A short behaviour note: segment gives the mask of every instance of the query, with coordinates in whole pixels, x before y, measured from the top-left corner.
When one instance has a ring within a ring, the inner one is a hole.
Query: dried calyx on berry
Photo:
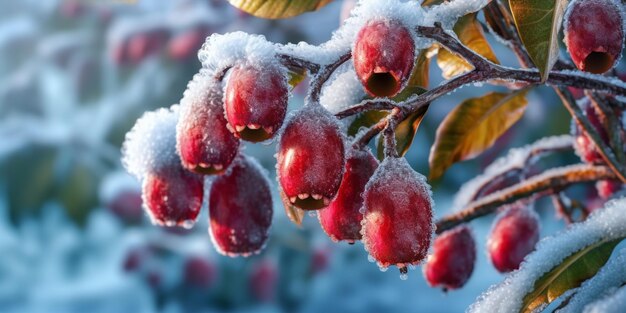
[[[624,18],[621,4],[613,0],[575,0],[570,2],[564,19],[565,43],[575,65],[581,70],[598,74],[604,73],[614,67],[621,55],[624,39]]]
[[[177,147],[183,166],[191,171],[202,174],[218,174],[226,170],[237,154],[240,143],[227,128],[227,122],[224,114],[222,89],[219,83],[206,73],[199,72],[189,84],[181,103],[181,113],[176,129]]]
[[[411,73],[415,59],[415,44],[410,30],[397,20],[374,20],[369,22],[359,31],[352,51],[355,70],[359,79],[369,94],[376,97],[391,97],[399,93],[405,85]]]
[[[289,119],[279,140],[277,159],[277,169],[278,179],[285,195],[293,205],[305,210],[316,210],[328,206],[337,193],[344,173],[345,157],[344,139],[337,121],[335,117],[318,104],[314,103],[306,106],[292,115]]]
[[[287,109],[289,92],[285,69],[280,65],[269,62],[256,65],[242,64],[235,66],[231,71],[226,85],[224,102],[228,128],[235,136],[248,141],[259,142],[272,138],[282,125]]]

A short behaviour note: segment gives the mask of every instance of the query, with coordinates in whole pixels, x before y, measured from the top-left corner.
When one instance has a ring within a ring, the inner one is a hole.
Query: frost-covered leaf
[[[252,15],[263,18],[276,19],[293,17],[304,13],[317,10],[331,2],[331,0],[228,0],[230,4]]]
[[[521,39],[531,59],[541,74],[542,81],[546,80],[549,72],[558,58],[558,35],[562,20],[564,11],[567,4],[567,0],[509,0],[510,8],[518,31]]]
[[[499,63],[484,34],[481,25],[477,18],[477,14],[473,13],[461,17],[454,26],[454,31],[457,35],[460,41],[469,48],[494,63]],[[443,77],[448,79],[461,74],[474,68],[463,59],[445,49],[441,49],[437,57],[437,65],[441,68]]]
[[[624,237],[611,240],[605,240],[589,245],[565,259],[562,263],[552,269],[535,282],[533,290],[524,297],[523,304],[521,312],[533,312],[534,310],[550,303],[570,289],[578,287],[586,280],[594,276],[607,261],[615,247],[625,238]]]
[[[367,128],[372,126],[378,122],[389,113],[385,111],[374,110],[364,112],[358,115],[350,125],[348,129],[348,136],[355,136],[358,132],[361,127]]]
[[[526,96],[528,88],[508,93],[500,93],[494,92],[478,98],[473,98],[466,100],[450,112],[438,128],[435,140],[429,158],[431,179],[435,179],[441,176],[453,163],[474,157],[488,148],[523,115],[527,104]]]

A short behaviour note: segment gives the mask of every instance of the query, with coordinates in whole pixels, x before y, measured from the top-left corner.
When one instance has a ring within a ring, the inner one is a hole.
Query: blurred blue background
[[[239,30],[265,35],[270,41],[323,43],[340,24],[343,1],[336,1],[319,11],[287,20],[274,21],[254,18],[230,6],[225,0],[148,0],[126,1],[102,0],[25,0],[0,2],[0,312],[100,312],[104,313],[181,312],[461,312],[484,290],[503,279],[488,262],[483,248],[492,218],[484,218],[472,223],[478,244],[478,263],[471,279],[463,289],[447,293],[427,287],[419,267],[409,272],[409,279],[403,282],[395,268],[383,273],[368,259],[362,245],[333,244],[322,232],[315,217],[306,217],[301,229],[289,222],[277,200],[269,245],[261,255],[235,260],[216,253],[208,237],[206,211],[192,230],[164,229],[152,226],[142,212],[138,181],[126,175],[120,164],[120,147],[126,133],[143,112],[179,102],[188,81],[201,68],[195,54],[207,35]],[[527,115],[482,157],[453,166],[443,179],[433,183],[437,217],[446,214],[457,188],[509,148],[529,143],[545,135],[569,133],[570,118],[549,88],[540,88],[529,96]],[[434,103],[407,158],[415,169],[426,174],[428,154],[437,126],[448,111],[464,99],[498,88],[476,86],[464,88]],[[563,227],[547,201],[541,201],[536,207],[542,218],[542,236]],[[271,145],[248,145],[245,150],[273,173],[275,147]],[[506,65],[516,65],[514,57],[490,37],[499,59]],[[295,88],[290,106],[301,106],[305,86]],[[440,70],[431,62],[431,84],[440,83]],[[551,161],[555,164],[576,161],[572,153]]]

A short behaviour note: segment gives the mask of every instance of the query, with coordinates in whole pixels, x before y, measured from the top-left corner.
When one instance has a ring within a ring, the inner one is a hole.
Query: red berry
[[[249,283],[250,289],[253,295],[257,300],[266,302],[274,299],[278,280],[278,271],[275,263],[269,260],[264,260],[255,264],[254,264],[250,274],[250,281]]]
[[[184,280],[186,284],[190,286],[203,288],[207,288],[211,286],[215,280],[216,276],[216,270],[213,264],[205,258],[200,257],[196,256],[192,256],[185,262],[184,269]]]
[[[288,100],[288,85],[285,75],[284,70],[275,65],[265,63],[262,68],[248,65],[239,65],[231,70],[225,93],[225,106],[226,116],[229,123],[229,128],[236,136],[248,141],[257,142],[271,138],[282,125],[287,110]]]
[[[149,251],[142,247],[138,248],[134,248],[128,252],[124,260],[123,267],[124,271],[129,272],[133,272],[139,270],[149,256]]]
[[[457,289],[462,287],[467,282],[473,271],[476,258],[476,249],[474,240],[470,230],[467,226],[461,226],[444,232],[435,239],[433,246],[433,252],[428,258],[423,268],[425,278],[431,287],[441,287],[445,290],[450,289]]]
[[[287,123],[279,142],[277,158],[277,167],[279,179],[283,192],[296,207],[307,210],[314,210],[326,207],[335,196],[339,188],[343,174],[345,161],[344,143],[338,122],[330,113],[317,104],[306,106],[291,117]]]
[[[592,164],[597,164],[604,163],[603,159],[595,145],[588,136],[584,134],[578,125],[574,123],[572,127],[573,131],[573,135],[575,138],[574,146],[577,153],[580,157],[582,161]],[[578,102],[589,121],[599,134],[603,141],[608,144],[608,135],[595,109],[591,104],[588,98],[584,98]]]
[[[237,154],[239,146],[239,140],[228,131],[222,103],[223,94],[218,83],[201,73],[195,76],[184,95],[181,104],[180,116],[177,126],[177,147],[183,166],[190,171],[203,174],[212,174],[221,173],[226,170]]]
[[[604,199],[608,199],[609,198],[613,195],[621,190],[623,186],[622,182],[618,180],[601,180],[596,183],[596,188],[599,196]]]
[[[156,54],[167,42],[169,34],[165,29],[155,29],[135,34],[129,39],[128,44],[127,51],[129,59],[132,63],[138,64],[150,55]]]
[[[124,221],[131,223],[136,223],[141,221],[143,215],[142,204],[142,200],[141,193],[137,191],[129,191],[131,190],[121,192],[112,199],[107,205],[107,206],[111,211],[114,214]]]
[[[315,273],[319,273],[327,269],[330,261],[330,250],[327,248],[316,248],[313,252],[311,263],[311,272],[315,274]]]
[[[195,221],[201,209],[203,196],[204,177],[184,170],[179,164],[175,164],[168,168],[163,168],[147,174],[143,183],[143,200],[149,215],[153,223],[162,226],[176,226],[191,227]]]
[[[211,187],[209,202],[210,233],[217,250],[223,254],[231,256],[243,255],[247,256],[253,253],[258,253],[264,246],[268,238],[268,232],[272,221],[273,207],[269,183],[264,174],[261,167],[251,158],[243,156],[234,162],[230,169],[223,175],[216,178]]]
[[[382,20],[368,22],[359,32],[353,50],[353,61],[357,75],[368,93],[377,97],[392,97],[401,91],[408,79],[412,70],[415,59],[415,52],[414,41],[410,31],[398,21]]]
[[[621,54],[624,39],[623,18],[621,5],[612,0],[596,0],[592,1],[582,0],[574,0],[569,4],[565,18],[565,43],[574,63],[580,70],[600,74],[606,72],[616,64]]]
[[[495,222],[490,235],[487,245],[488,252],[495,268],[501,272],[509,272],[518,268],[526,255],[533,251],[535,246],[539,239],[539,223],[537,214],[531,208],[525,207],[514,207],[507,210],[500,215]]]
[[[350,155],[346,162],[345,172],[335,199],[330,203],[328,207],[319,211],[318,215],[321,225],[324,230],[333,241],[345,240],[351,243],[361,239],[361,223],[363,215],[360,211],[363,205],[363,200],[361,196],[367,183],[378,166],[377,159],[368,151],[362,151],[352,150]]]
[[[174,60],[179,61],[194,59],[205,40],[205,38],[211,33],[205,26],[200,26],[185,31],[173,37],[168,43],[168,49],[167,47],[168,56]]]
[[[362,227],[363,242],[366,249],[382,268],[395,265],[405,272],[407,265],[419,263],[425,258],[429,248],[433,231],[432,201],[429,187],[421,174],[414,172],[404,158],[386,158],[380,165],[366,186],[363,196],[365,209]]]

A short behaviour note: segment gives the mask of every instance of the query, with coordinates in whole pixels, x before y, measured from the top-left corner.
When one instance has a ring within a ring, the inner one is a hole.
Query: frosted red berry
[[[578,125],[573,122],[572,128],[575,141],[574,146],[577,153],[584,162],[592,164],[597,164],[604,163],[604,161],[596,146],[586,134],[584,134]],[[603,141],[608,144],[609,141],[607,132],[602,123],[595,109],[591,104],[588,98],[584,98],[578,102],[591,124],[599,134]]]
[[[153,223],[163,226],[176,226],[191,227],[197,218],[202,205],[204,178],[200,175],[189,172],[185,170],[178,164],[172,164],[172,166],[164,167],[147,174],[143,182],[143,198],[144,204]]]
[[[277,130],[281,127],[286,114],[288,102],[288,83],[283,69],[273,64],[263,64],[262,66],[238,65],[232,69],[226,86],[224,102],[229,128],[236,136],[248,141],[257,142],[266,140],[274,136]]]
[[[473,271],[476,260],[476,251],[475,242],[470,229],[466,226],[461,226],[444,232],[434,240],[432,253],[428,258],[423,268],[424,276],[431,287],[440,287],[445,290],[461,288],[467,282]]]
[[[337,119],[319,105],[311,104],[298,111],[289,119],[279,142],[277,157],[277,169],[280,184],[285,195],[293,205],[302,209],[309,210],[319,209],[328,206],[330,202],[336,195],[340,185],[344,170],[345,156],[343,139]]]
[[[209,201],[210,231],[211,237],[218,251],[223,254],[231,256],[241,255],[246,256],[260,251],[264,246],[268,238],[268,232],[272,221],[273,207],[269,183],[259,165],[249,157],[243,156],[235,161],[230,169],[225,174],[218,177],[212,182]]]
[[[177,61],[181,61],[194,59],[205,40],[205,38],[211,33],[207,26],[199,26],[184,31],[174,36],[169,40],[167,48],[167,53],[170,58]]]
[[[375,171],[378,166],[378,162],[374,156],[368,151],[364,151],[352,150],[349,157],[346,162],[345,171],[343,178],[336,197],[328,206],[317,213],[322,227],[328,236],[334,241],[346,240],[350,243],[361,239],[361,223],[363,216],[361,210],[363,203],[362,194],[368,181]]]
[[[214,265],[210,261],[205,258],[197,256],[192,256],[185,261],[184,268],[184,280],[186,284],[193,287],[206,288],[210,287],[214,282],[216,278],[217,271]]]
[[[488,254],[494,267],[501,272],[509,272],[517,269],[525,257],[534,250],[535,246],[539,239],[539,223],[537,214],[531,208],[525,207],[513,207],[502,213],[495,222],[487,243]]]
[[[110,202],[106,204],[110,211],[125,222],[134,223],[140,222],[143,216],[142,203],[142,197],[140,191],[130,190],[119,192]]]
[[[224,172],[234,159],[239,149],[239,141],[227,128],[223,108],[223,94],[219,85],[210,78],[198,74],[190,84],[181,102],[180,115],[177,126],[177,147],[183,166],[190,171],[202,174],[214,174]]]
[[[410,264],[417,264],[425,258],[429,248],[433,231],[432,199],[430,193],[430,189],[423,176],[413,171],[404,158],[387,158],[380,165],[367,185],[363,194],[364,204],[364,216],[362,224],[362,240],[366,249],[381,267],[385,268],[391,265],[397,265],[401,271],[406,271],[406,266]]]
[[[623,185],[622,181],[616,180],[601,180],[596,183],[596,188],[599,196],[604,199],[608,199],[609,198],[622,189]]]
[[[359,32],[353,48],[353,61],[357,76],[369,94],[378,97],[392,97],[401,91],[409,77],[415,60],[415,52],[414,41],[410,31],[398,21],[392,20],[375,20],[367,23]]]
[[[565,18],[565,43],[574,63],[580,70],[600,74],[610,70],[617,62],[621,54],[624,38],[623,17],[621,4],[613,0],[574,0],[569,4]]]
[[[276,291],[278,280],[278,270],[276,264],[270,260],[264,260],[253,265],[250,274],[249,287],[252,294],[257,301],[267,302],[273,300],[276,295]]]

